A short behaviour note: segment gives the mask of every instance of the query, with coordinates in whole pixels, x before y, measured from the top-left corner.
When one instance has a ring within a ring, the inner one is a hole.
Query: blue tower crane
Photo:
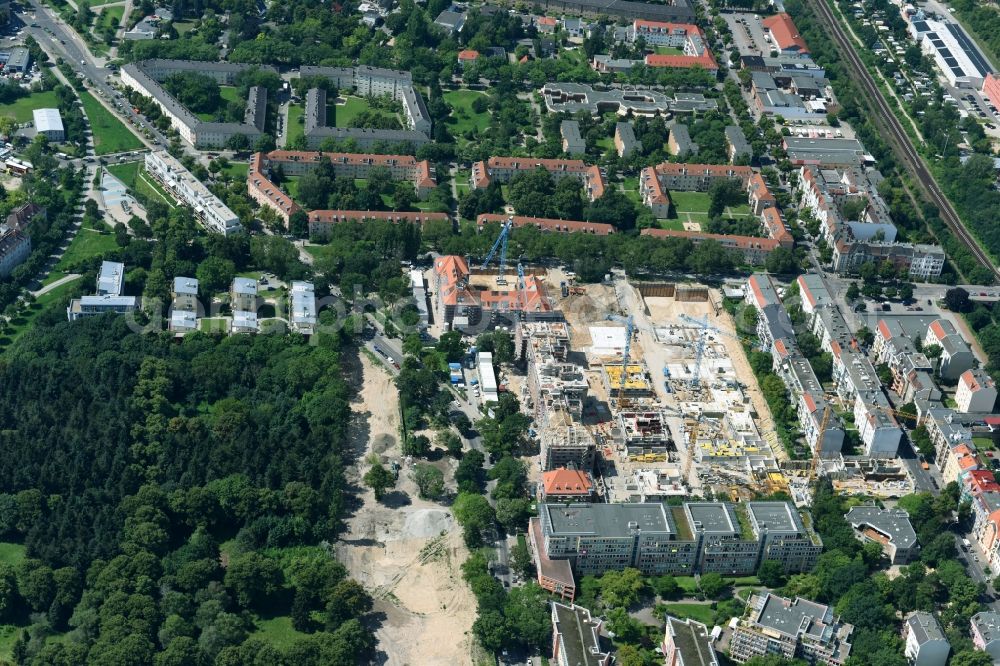
[[[481,267],[482,271],[486,269],[488,265],[495,255],[498,249],[500,250],[499,266],[497,283],[502,285],[507,283],[504,276],[507,262],[507,253],[509,233],[513,225],[513,218],[509,217],[504,223],[497,238],[492,246]]]

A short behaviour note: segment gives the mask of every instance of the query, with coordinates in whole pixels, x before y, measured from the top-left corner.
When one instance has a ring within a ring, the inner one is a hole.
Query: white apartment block
[[[967,370],[960,375],[955,397],[958,411],[967,413],[972,412],[980,412],[987,413],[992,411],[997,399],[998,392],[992,377],[984,370],[978,368]]]
[[[243,231],[238,216],[231,210],[177,160],[165,151],[154,151],[146,154],[145,165],[147,172],[184,204],[192,208],[197,218],[207,230],[228,235]]]

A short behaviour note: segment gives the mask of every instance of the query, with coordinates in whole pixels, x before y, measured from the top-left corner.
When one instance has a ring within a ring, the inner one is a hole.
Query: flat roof
[[[723,503],[709,502],[693,502],[684,504],[694,532],[713,534],[739,534],[739,529],[733,511],[729,505]]]
[[[851,508],[844,517],[856,529],[868,526],[887,536],[894,545],[903,548],[912,548],[917,542],[917,537],[906,511],[901,509],[882,509],[873,505],[860,505]]]
[[[663,505],[658,503],[636,503],[632,504],[542,504],[541,509],[546,515],[553,534],[565,534],[590,535],[608,537],[626,537],[631,535],[634,528],[646,533],[674,534],[676,531],[670,522]]]
[[[174,285],[173,289],[175,294],[186,294],[197,295],[198,289],[198,280],[194,278],[178,276],[174,278]]]
[[[598,628],[600,624],[592,619],[587,609],[574,605],[566,605],[552,600],[551,605],[554,612],[555,628],[561,638],[560,647],[564,661],[573,666],[600,666],[607,657],[607,653],[600,653]]]
[[[748,512],[751,519],[759,531],[765,529],[771,534],[780,533],[804,533],[804,528],[794,507],[789,502],[761,502],[751,502],[747,503]]]
[[[64,128],[59,110],[55,108],[42,108],[33,110],[33,114],[35,129],[40,132],[49,131],[56,131],[63,132]]]
[[[689,618],[683,621],[668,615],[666,619],[667,630],[672,635],[674,644],[682,657],[681,663],[685,666],[718,666],[719,662],[712,644],[711,636],[706,626]]]
[[[237,277],[233,281],[233,289],[235,293],[253,295],[257,295],[257,281],[251,278]]]

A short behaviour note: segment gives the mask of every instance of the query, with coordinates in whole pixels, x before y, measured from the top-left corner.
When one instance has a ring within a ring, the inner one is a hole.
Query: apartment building
[[[256,312],[258,307],[258,288],[257,281],[251,278],[237,277],[233,279],[230,292],[230,307],[234,311]]]
[[[459,256],[450,255],[437,258],[434,263],[434,291],[437,295],[437,309],[443,323],[456,328],[475,326],[487,316],[494,321],[497,317],[522,318],[531,321],[562,320],[562,315],[553,306],[540,279],[533,275],[526,275],[520,289],[500,289],[474,288],[470,282],[471,273],[465,259]]]
[[[633,566],[647,575],[677,574],[686,575],[704,571],[724,572],[729,575],[747,575],[755,572],[763,560],[778,560],[788,572],[808,571],[814,565],[822,549],[822,541],[790,502],[753,502],[738,506],[727,503],[694,502],[672,507],[657,503],[595,504],[539,504],[539,517],[532,520],[537,526],[535,553],[549,561],[566,560],[577,575],[598,574]]]
[[[230,334],[250,334],[259,332],[260,326],[256,312],[241,310],[233,310],[230,326]]]
[[[539,488],[541,501],[554,502],[592,502],[596,497],[596,488],[588,472],[577,469],[559,468],[542,473],[542,482]]]
[[[96,282],[96,293],[72,300],[67,307],[67,316],[69,321],[74,321],[88,317],[109,313],[116,313],[120,314],[137,310],[139,306],[139,297],[123,295],[124,283],[124,264],[116,262],[103,261]]]
[[[752,148],[746,138],[741,128],[735,125],[725,126],[724,130],[727,146],[727,153],[729,157],[730,164],[735,164],[739,162],[749,161],[753,156]]]
[[[15,268],[27,260],[31,253],[31,240],[29,236],[17,229],[8,228],[0,233],[0,277],[8,277]]]
[[[259,204],[273,209],[287,226],[292,215],[302,209],[272,179],[272,171],[280,167],[285,176],[300,176],[316,168],[322,159],[329,160],[337,177],[356,179],[365,179],[373,168],[382,167],[388,169],[393,180],[408,180],[413,183],[419,197],[425,198],[437,185],[430,162],[407,155],[378,155],[275,150],[268,153],[255,153],[251,159],[247,175],[247,187],[249,196]],[[355,211],[313,211],[311,223],[315,223],[317,232],[328,233],[326,225],[349,219],[359,219]],[[377,213],[371,212],[364,219],[374,219]],[[423,213],[424,219],[435,213]],[[405,214],[393,213],[398,217]]]
[[[665,618],[665,630],[664,639],[661,646],[665,666],[719,666],[719,660],[713,646],[712,636],[705,625],[689,618],[683,621],[668,615]]]
[[[314,333],[318,318],[318,308],[313,284],[305,281],[293,281],[291,285],[289,315],[288,320],[293,330],[304,335],[310,335]]]
[[[147,173],[178,199],[183,204],[193,209],[196,219],[209,231],[226,235],[232,235],[242,231],[242,226],[237,215],[231,210],[175,158],[165,151],[153,151],[146,154],[144,162]]]
[[[162,87],[161,82],[171,74],[192,71],[211,76],[221,85],[233,85],[239,73],[253,68],[277,73],[273,67],[234,63],[155,59],[126,64],[120,69],[121,82],[127,87],[153,100],[182,137],[196,148],[223,148],[235,136],[245,136],[252,143],[261,137],[267,102],[266,90],[256,87],[252,88],[248,97],[248,111],[243,123],[223,123],[202,121]]]
[[[744,663],[756,656],[778,655],[786,659],[800,658],[810,663],[828,666],[843,666],[850,654],[852,645],[848,642],[854,626],[842,622],[834,615],[831,607],[798,597],[792,600],[765,592],[749,596],[747,613],[734,631],[730,645],[730,658],[737,663]]]
[[[635,150],[641,147],[634,133],[634,130],[631,124],[627,122],[618,122],[615,127],[614,144],[617,152],[620,157],[625,158],[629,157]]]
[[[589,391],[589,385],[583,367],[567,359],[569,344],[568,326],[563,322],[555,321],[529,322],[519,321],[517,327],[517,344],[522,351],[521,356],[527,360],[528,388],[530,398],[527,403],[534,413],[536,423],[542,425],[578,422],[582,420],[583,406]],[[589,465],[580,469],[591,469]],[[543,433],[543,453],[545,448]],[[560,433],[560,440],[565,433]]]
[[[683,155],[690,156],[697,155],[699,148],[698,144],[691,139],[687,125],[677,123],[670,128],[667,144],[668,152],[672,155],[678,156]]]
[[[580,129],[579,122],[572,120],[563,120],[560,125],[560,133],[562,140],[562,148],[563,152],[574,156],[583,155],[586,151],[586,143],[580,133]]]
[[[310,239],[327,239],[332,235],[334,226],[341,224],[357,223],[362,224],[373,222],[390,222],[394,224],[411,224],[421,227],[427,223],[434,222],[448,223],[450,219],[446,213],[424,212],[370,211],[364,210],[316,210],[308,212],[308,226]]]
[[[560,666],[611,666],[613,658],[610,652],[602,650],[600,638],[602,623],[600,619],[592,617],[590,611],[572,603],[568,605],[550,600],[553,632],[551,661]]]
[[[789,14],[783,12],[779,14],[763,19],[761,23],[765,36],[771,43],[774,49],[783,54],[800,55],[809,55],[809,49]]]
[[[661,238],[681,238],[690,240],[695,246],[708,240],[717,242],[725,248],[737,255],[738,260],[751,265],[761,265],[765,263],[769,255],[781,245],[777,240],[770,238],[707,233],[692,231],[684,231],[650,228],[644,228],[639,235]]]
[[[983,611],[972,616],[970,623],[970,635],[976,649],[986,652],[992,657],[995,663],[1000,661],[1000,613],[992,611]]]
[[[905,655],[913,666],[945,666],[950,653],[951,647],[937,619],[930,613],[915,610],[907,615],[903,624],[903,636],[905,644]]]
[[[198,300],[198,280],[194,278],[178,276],[174,278],[172,293],[172,309],[177,310],[193,312],[197,312],[200,304]]]
[[[980,412],[987,413],[992,411],[997,399],[997,391],[995,383],[991,376],[984,370],[977,368],[964,371],[959,378],[958,384],[955,395],[955,400],[958,412]]]
[[[545,169],[557,180],[567,177],[575,178],[580,181],[588,198],[592,201],[603,196],[606,186],[604,175],[598,166],[589,166],[580,160],[570,160],[508,157],[493,157],[488,160],[473,163],[470,181],[471,186],[478,189],[486,188],[494,181],[501,183],[508,183],[519,173],[531,172],[538,168]]]
[[[955,326],[948,319],[940,319],[931,323],[923,339],[923,345],[925,349],[930,347],[937,346],[941,348],[939,370],[941,377],[949,379],[958,379],[962,373],[975,367],[976,359],[970,347],[963,337],[957,333]]]
[[[935,461],[941,471],[948,463],[950,449],[963,445],[975,448],[972,439],[972,433],[961,421],[960,414],[949,408],[941,407],[936,407],[928,410],[923,421],[935,450]]]
[[[918,554],[917,536],[906,511],[901,509],[882,509],[872,504],[853,506],[844,517],[855,531],[856,535],[863,543],[878,543],[893,566],[907,564]]]
[[[588,429],[578,423],[574,423],[566,419],[560,419],[551,423],[542,429],[540,434],[541,446],[541,459],[544,470],[550,470],[562,467],[573,467],[583,470],[589,470],[593,469],[596,450],[596,442]]]
[[[493,223],[504,224],[507,220],[512,221],[514,228],[533,227],[540,231],[560,233],[585,233],[602,236],[612,235],[616,232],[615,227],[609,224],[522,216],[484,213],[477,217],[477,230],[482,231],[485,225]]]
[[[336,127],[327,125],[327,91],[322,88],[314,88],[307,91],[304,115],[304,135],[307,148],[314,150],[319,149],[327,142],[351,142],[361,150],[370,150],[380,146],[398,144],[407,144],[416,148],[430,142],[431,120],[424,101],[417,91],[411,87],[392,88],[392,91],[400,90],[399,96],[393,98],[401,101],[409,129],[376,129],[345,127]],[[381,94],[392,95],[389,90]]]

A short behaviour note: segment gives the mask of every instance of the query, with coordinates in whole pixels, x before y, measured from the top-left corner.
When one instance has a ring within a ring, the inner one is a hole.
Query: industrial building
[[[978,89],[983,86],[986,77],[992,73],[992,68],[978,47],[961,26],[951,21],[942,21],[929,19],[911,21],[910,31],[925,53],[931,56],[941,73],[952,86]]]
[[[66,139],[64,128],[59,110],[55,108],[42,108],[33,110],[33,121],[35,130],[38,135],[45,136],[49,141],[56,142],[62,142]]]

